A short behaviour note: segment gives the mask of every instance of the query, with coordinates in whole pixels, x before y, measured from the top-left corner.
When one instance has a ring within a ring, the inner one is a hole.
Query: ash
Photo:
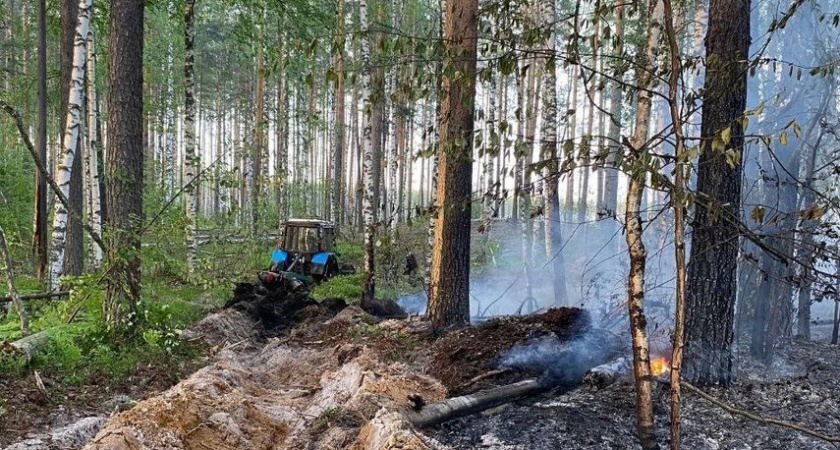
[[[563,393],[556,391],[539,397],[500,407],[482,414],[453,421],[426,432],[433,446],[442,449],[639,449],[635,431],[635,390],[631,380],[624,380],[600,391],[582,387]],[[821,342],[794,341],[778,352],[776,361],[768,367],[745,356],[748,352],[742,351],[738,359],[739,379],[729,387],[707,388],[706,392],[732,406],[755,413],[763,417],[789,421],[833,436],[840,435],[840,348]],[[810,450],[835,449],[832,445],[784,428],[763,425],[728,413],[683,389],[683,419],[682,448],[689,450],[776,450],[801,449]],[[654,387],[654,410],[656,417],[656,432],[661,448],[668,448],[669,422],[669,386],[657,383]]]

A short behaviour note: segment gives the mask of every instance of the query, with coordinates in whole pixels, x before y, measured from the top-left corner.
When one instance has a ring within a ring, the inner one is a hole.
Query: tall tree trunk
[[[256,82],[255,97],[253,154],[251,163],[252,169],[252,181],[250,194],[251,198],[250,204],[251,212],[251,231],[256,235],[262,204],[262,184],[264,161],[266,155],[264,138],[266,122],[264,118],[266,73],[265,60],[265,40],[264,36],[266,8],[263,2],[258,3],[258,22],[256,26],[257,53],[256,58]]]
[[[485,99],[486,103],[485,124],[483,128],[482,151],[482,158],[484,161],[482,166],[484,179],[482,202],[482,216],[484,239],[485,246],[489,239],[491,221],[494,216],[494,210],[496,201],[494,198],[494,174],[495,176],[494,159],[496,154],[494,141],[493,137],[495,133],[495,94],[494,90],[495,84],[495,76],[491,75],[490,79],[485,89]]]
[[[444,28],[444,49],[447,59],[451,59],[450,67],[443,67],[441,118],[441,137],[438,195],[438,221],[435,231],[435,244],[432,250],[431,286],[428,313],[434,327],[439,328],[457,324],[464,324],[469,322],[470,217],[472,170],[472,141],[476,70],[478,0],[448,0]]]
[[[532,229],[530,225],[531,191],[530,164],[532,149],[526,137],[528,120],[521,120],[521,114],[527,114],[526,96],[529,91],[530,81],[533,72],[527,72],[525,80],[521,75],[517,77],[517,96],[520,119],[515,152],[515,183],[517,195],[517,216],[519,220],[521,233],[521,255],[525,285],[525,297],[522,304],[528,303],[529,308],[533,306],[533,288],[531,268],[532,264],[531,249]]]
[[[77,133],[74,158],[71,163],[69,183],[69,206],[72,212],[66,218],[64,235],[65,239],[63,251],[63,274],[74,275],[82,274],[83,261],[81,225],[83,206],[83,173],[81,149],[82,134]],[[74,53],[78,44],[76,40],[79,21],[80,0],[62,0],[61,21],[60,25],[61,31],[60,83],[61,88],[60,107],[61,114],[67,114],[69,105],[70,92],[74,88],[72,74],[74,67]],[[62,140],[66,132],[66,121],[62,116],[61,121],[62,128],[61,132]],[[59,158],[63,158],[63,152],[56,152]]]
[[[798,298],[797,333],[801,339],[811,340],[811,335],[810,323],[811,319],[811,292],[814,280],[808,265],[814,264],[813,252],[814,240],[814,235],[817,230],[818,220],[802,218],[799,228],[801,237],[796,241],[800,242],[797,257],[806,264],[801,268],[800,278],[802,283],[799,287]],[[805,182],[805,191],[798,210],[809,208],[814,204],[815,196],[812,189],[817,151],[822,134],[816,144],[811,147],[811,151],[807,162]]]
[[[80,198],[72,199],[71,194],[71,182],[72,170],[77,168],[77,160],[76,156],[79,140],[84,98],[84,71],[86,54],[85,50],[88,32],[92,0],[80,0],[78,7],[78,24],[76,28],[75,47],[73,52],[72,67],[70,78],[71,87],[68,96],[68,106],[62,143],[62,161],[57,169],[56,180],[61,189],[62,194],[70,200],[70,208],[74,209],[74,202],[82,200]],[[50,262],[49,288],[54,288],[58,286],[59,277],[65,274],[66,263],[65,254],[68,235],[68,212],[62,202],[56,202],[53,221],[52,242],[52,250]],[[75,221],[81,218],[76,216]]]
[[[618,216],[618,190],[619,172],[616,166],[618,157],[621,147],[621,125],[623,109],[623,97],[622,86],[618,81],[612,84],[610,96],[610,121],[607,142],[608,149],[607,160],[607,166],[604,183],[604,208],[608,214]],[[624,0],[617,0],[614,9],[614,20],[615,28],[612,39],[612,46],[613,70],[614,76],[619,77],[625,72],[627,65],[624,60],[623,46],[624,24]]]
[[[135,313],[140,297],[140,234],[143,212],[143,167],[142,132],[143,100],[142,96],[143,24],[144,0],[112,0],[110,11],[110,38],[108,56],[109,77],[108,92],[108,158],[107,223],[110,228],[108,236],[108,259],[112,268],[111,275],[106,281],[105,320],[112,327],[119,325],[123,317],[124,306],[128,306],[128,313]]]
[[[363,198],[364,240],[365,249],[363,287],[365,299],[373,299],[375,295],[375,265],[374,240],[376,229],[374,195],[374,168],[374,137],[372,133],[372,121],[374,112],[371,82],[370,41],[367,12],[367,0],[361,0],[359,6],[361,33],[361,38],[362,75],[363,79],[362,83],[363,113],[363,167],[364,187]]]
[[[397,180],[399,169],[399,152],[397,114],[398,105],[392,101],[390,107],[390,120],[388,120],[388,139],[390,142],[390,146],[388,158],[388,202],[387,210],[388,214],[385,218],[390,227],[392,238],[395,240],[398,221],[398,212],[396,207],[397,201]],[[393,95],[398,95],[396,85],[396,75],[391,75],[391,91]]]
[[[223,158],[224,125],[225,119],[224,109],[222,105],[222,94],[221,81],[217,79],[216,116],[215,133],[216,137],[215,146],[215,151],[213,171],[213,202],[212,213],[214,218],[218,216],[222,210],[221,202],[222,200],[221,171],[224,163]],[[279,127],[279,121],[277,126]]]
[[[37,128],[36,143],[41,163],[47,164],[47,64],[46,37],[47,33],[46,16],[46,0],[37,0],[37,46],[38,58],[37,93]],[[36,276],[42,280],[46,271],[48,253],[47,244],[47,179],[37,170],[36,175],[35,216],[33,238],[33,249],[36,260]]]
[[[333,164],[332,211],[331,218],[337,224],[343,223],[344,207],[344,188],[343,177],[344,173],[345,133],[345,97],[344,60],[344,45],[345,41],[344,30],[344,0],[337,0],[337,20],[335,50],[334,54],[336,79],[335,90],[335,130]]]
[[[506,165],[509,156],[507,116],[507,81],[508,77],[500,74],[499,87],[498,95],[499,99],[498,129],[499,143],[500,147],[497,155],[496,172],[496,180],[494,196],[495,200],[495,208],[498,217],[503,219],[507,218],[506,211],[506,200],[507,192],[504,187],[508,172]]]
[[[684,160],[683,120],[679,106],[678,89],[682,73],[682,67],[677,34],[671,0],[663,0],[665,26],[670,56],[670,67],[667,98],[675,140],[674,155],[675,159],[674,186],[671,194],[674,213],[674,240],[676,273],[675,312],[670,374],[670,442],[672,450],[680,450],[681,426],[681,376],[684,340],[685,294],[686,268],[684,235],[685,209],[685,191],[686,172],[691,168]]]
[[[567,221],[571,221],[574,215],[574,197],[575,175],[575,169],[573,168],[568,171],[566,183],[566,193],[564,209],[564,216]],[[575,160],[575,155],[577,124],[577,113],[572,111],[569,123],[569,127],[568,140],[564,147],[567,151],[564,157],[567,160]],[[574,65],[571,67],[572,77],[572,88],[569,111],[577,109],[578,99],[579,73],[580,65]]]
[[[718,383],[729,383],[732,379],[732,359],[733,319],[736,294],[736,274],[738,247],[738,215],[740,207],[742,166],[740,162],[744,142],[741,122],[737,119],[743,115],[746,103],[746,64],[750,42],[750,0],[711,0],[706,46],[707,59],[701,132],[703,138],[698,168],[696,212],[693,225],[691,252],[691,264],[688,269],[686,304],[686,360],[685,375],[691,382],[703,385]],[[726,129],[730,130],[728,142],[720,137]],[[727,156],[727,151],[737,156],[733,164]],[[723,142],[722,148],[717,148],[717,142]]]
[[[197,209],[196,200],[196,179],[197,173],[200,168],[200,155],[196,155],[196,112],[195,89],[194,62],[195,18],[194,14],[195,0],[185,0],[184,18],[185,30],[185,54],[184,69],[185,91],[185,116],[184,120],[185,134],[185,150],[184,165],[186,180],[184,191],[186,198],[186,231],[185,236],[187,252],[187,277],[194,278],[197,263],[196,222]],[[258,122],[257,127],[261,127]]]
[[[86,53],[87,61],[86,69],[87,81],[86,85],[87,121],[86,131],[87,135],[87,151],[84,156],[88,183],[87,187],[90,194],[89,211],[88,210],[90,226],[97,235],[101,236],[102,222],[100,179],[99,168],[100,164],[99,157],[101,153],[101,137],[99,119],[98,99],[96,93],[96,56],[93,30],[89,31]],[[91,264],[94,269],[99,269],[102,261],[102,249],[97,245],[91,245]]]
[[[431,303],[433,250],[435,245],[436,231],[438,221],[439,195],[438,197],[439,168],[441,149],[440,132],[443,120],[442,111],[443,81],[443,62],[436,64],[436,78],[437,84],[434,135],[432,142],[433,154],[428,172],[429,176],[429,225],[427,238],[428,248],[424,280],[424,287],[429,301]],[[438,25],[439,38],[443,43],[445,25],[448,18],[446,13],[449,0],[438,0],[441,12]]]
[[[552,262],[553,271],[552,278],[555,305],[562,305],[568,302],[566,287],[564,258],[561,250],[563,245],[560,219],[559,190],[559,180],[556,127],[557,119],[557,103],[555,61],[550,58],[545,64],[543,86],[543,102],[541,159],[548,162],[545,170],[546,198],[544,216],[546,236],[546,255]],[[547,54],[551,54],[555,51],[556,41],[554,26],[556,19],[556,9],[554,0],[541,0],[543,25],[552,28],[546,46]]]
[[[286,42],[283,32],[280,32],[279,41],[281,62],[277,66],[281,69],[277,76],[277,113],[280,115],[276,125],[279,132],[276,137],[277,152],[275,162],[276,193],[275,191],[278,213],[278,225],[282,228],[283,224],[288,217],[289,212],[287,188],[290,174],[287,141],[289,133],[289,90],[287,84],[287,74],[282,71],[285,67],[285,63],[287,56]]]
[[[587,221],[587,216],[590,184],[589,182],[590,176],[593,170],[592,163],[593,143],[598,142],[594,139],[593,132],[595,121],[596,97],[601,95],[597,90],[597,74],[593,74],[591,78],[591,83],[590,92],[586,96],[588,103],[588,110],[586,128],[586,135],[581,143],[581,164],[583,167],[581,174],[581,186],[580,201],[578,207],[578,223],[584,223]],[[601,27],[598,14],[596,14],[592,24],[594,31],[592,42],[592,56],[590,64],[597,71],[600,41],[600,33]],[[595,9],[600,11],[600,0],[596,0]]]
[[[628,306],[633,355],[637,405],[637,431],[642,449],[654,449],[659,448],[654,434],[653,412],[651,394],[651,373],[648,337],[646,327],[647,321],[644,310],[646,251],[643,239],[643,231],[641,215],[641,201],[644,194],[645,177],[649,168],[644,166],[644,154],[649,151],[647,143],[652,94],[649,89],[655,68],[660,38],[663,7],[661,0],[652,0],[648,6],[648,33],[643,55],[637,74],[639,88],[634,133],[630,141],[632,156],[637,167],[631,173],[626,202],[625,225],[625,234],[630,262],[630,269],[628,277]]]

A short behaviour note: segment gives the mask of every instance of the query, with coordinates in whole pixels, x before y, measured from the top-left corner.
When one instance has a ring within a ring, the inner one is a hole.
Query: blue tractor
[[[328,221],[313,219],[291,219],[284,223],[278,246],[272,252],[270,264],[268,270],[259,273],[259,281],[267,289],[271,290],[285,284],[287,288],[295,289],[321,282],[340,273],[353,273],[353,267],[339,267],[335,250],[335,225]]]

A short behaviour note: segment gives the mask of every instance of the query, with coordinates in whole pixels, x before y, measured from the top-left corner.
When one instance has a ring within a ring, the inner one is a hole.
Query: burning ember
[[[656,377],[660,376],[664,374],[670,370],[669,361],[664,357],[659,357],[652,359],[650,363],[652,375]]]

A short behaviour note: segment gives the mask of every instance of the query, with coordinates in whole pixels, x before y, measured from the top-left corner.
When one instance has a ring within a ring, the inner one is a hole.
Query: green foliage
[[[0,377],[7,378],[14,378],[21,377],[26,375],[26,361],[24,356],[16,354],[11,354],[3,352],[5,353],[0,353]]]
[[[360,300],[363,294],[362,283],[362,274],[353,274],[355,275],[333,277],[325,282],[315,286],[310,293],[313,298],[320,301],[329,298],[341,298],[350,303],[352,303]]]
[[[31,226],[33,206],[34,178],[34,167],[21,143],[20,145],[0,146],[0,212],[0,225],[5,231],[12,255],[14,261],[28,260],[27,252]],[[17,131],[5,126],[10,122],[0,120],[0,135],[17,136]]]
[[[118,382],[131,374],[144,365],[159,365],[177,370],[178,363],[195,357],[196,351],[178,337],[181,331],[206,313],[209,308],[219,305],[226,294],[217,288],[205,292],[198,286],[180,286],[167,283],[152,282],[145,285],[138,318],[132,331],[113,331],[107,329],[102,319],[102,289],[97,274],[68,278],[64,281],[74,289],[70,300],[44,304],[33,316],[32,327],[34,332],[47,329],[47,341],[38,351],[28,367],[19,355],[0,355],[0,377],[19,377],[37,369],[48,377],[70,385],[88,384],[103,377],[111,382]],[[0,340],[12,340],[20,338],[16,318],[10,316],[0,322]],[[79,307],[76,321],[69,324],[65,321]]]
[[[349,264],[357,267],[361,267],[364,261],[364,248],[362,240],[345,240],[337,242],[336,251],[338,258],[340,264]]]

